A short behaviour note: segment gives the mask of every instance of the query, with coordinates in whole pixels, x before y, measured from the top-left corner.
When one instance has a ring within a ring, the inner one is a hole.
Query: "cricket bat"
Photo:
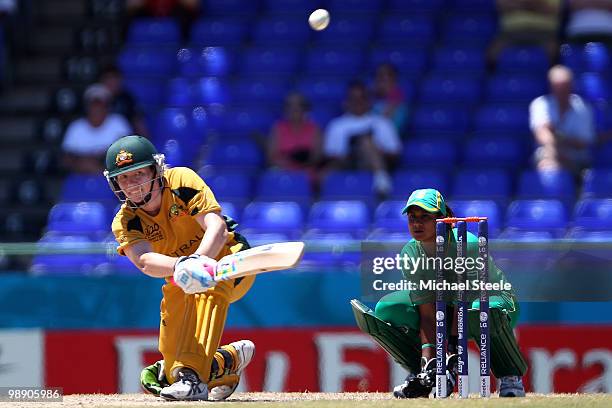
[[[292,268],[298,264],[302,257],[305,246],[303,242],[285,242],[281,243],[274,243],[255,247],[229,255],[225,256],[219,260],[211,274],[216,282],[221,281],[259,274],[267,272]]]

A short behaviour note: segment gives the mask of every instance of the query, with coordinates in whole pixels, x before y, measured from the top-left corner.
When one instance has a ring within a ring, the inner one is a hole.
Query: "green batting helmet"
[[[123,173],[150,166],[154,166],[157,164],[156,157],[158,153],[154,145],[147,139],[143,137],[134,135],[123,137],[114,142],[107,150],[105,162],[106,166],[107,177],[113,178]]]

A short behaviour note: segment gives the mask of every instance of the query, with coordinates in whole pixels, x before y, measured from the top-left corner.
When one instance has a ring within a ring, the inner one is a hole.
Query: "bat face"
[[[263,245],[223,257],[217,264],[215,271],[215,281],[225,280],[277,270],[287,269],[295,266],[299,263],[304,251],[304,242],[286,242]]]

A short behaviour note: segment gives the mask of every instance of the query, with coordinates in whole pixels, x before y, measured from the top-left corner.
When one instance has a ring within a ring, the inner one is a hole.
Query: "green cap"
[[[447,210],[444,198],[438,190],[429,188],[430,189],[420,189],[413,191],[401,213],[406,214],[410,206],[414,205],[419,207],[426,211],[433,213],[439,212],[446,217],[447,213]]]
[[[114,142],[107,150],[105,162],[108,173],[108,177],[115,177],[126,172],[154,165],[156,164],[154,156],[158,153],[153,144],[146,138],[139,136],[125,136]]]

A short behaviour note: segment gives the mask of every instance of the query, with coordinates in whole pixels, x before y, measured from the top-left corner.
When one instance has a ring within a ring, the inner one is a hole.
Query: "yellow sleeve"
[[[202,213],[215,212],[220,212],[221,208],[211,190],[196,172],[188,168],[178,168],[170,169],[173,173],[173,179],[171,184],[178,186],[173,188],[177,190],[179,195],[186,203],[189,214],[192,216]]]
[[[137,242],[146,240],[140,218],[134,214],[127,214],[122,208],[115,217],[112,223],[112,231],[118,243],[117,252],[122,255],[125,255],[125,248]]]

